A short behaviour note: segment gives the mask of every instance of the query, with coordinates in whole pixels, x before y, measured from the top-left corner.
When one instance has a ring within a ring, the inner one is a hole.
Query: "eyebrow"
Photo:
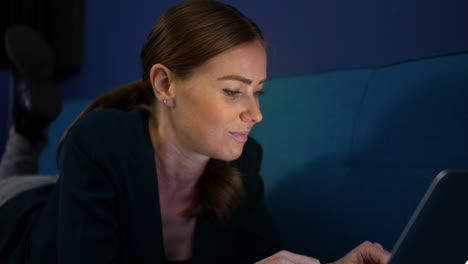
[[[234,80],[242,82],[246,84],[252,84],[252,80],[246,78],[238,75],[228,75],[221,77],[216,80]],[[265,83],[267,79],[264,79],[257,84],[259,85]]]

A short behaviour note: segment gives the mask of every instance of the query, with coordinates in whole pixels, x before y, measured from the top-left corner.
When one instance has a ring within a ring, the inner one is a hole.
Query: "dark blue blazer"
[[[0,234],[0,263],[94,264],[119,263],[137,264],[150,263],[165,263],[157,179],[155,167],[154,154],[148,131],[148,114],[141,108],[128,112],[113,110],[98,110],[85,115],[71,129],[62,150],[59,165],[59,180],[55,186],[47,186],[28,191],[10,201],[1,208]],[[277,236],[263,201],[263,184],[259,175],[262,153],[260,145],[251,138],[245,144],[242,156],[232,163],[242,172],[246,197],[230,221],[224,224],[208,214],[201,215],[197,220],[193,253],[193,263],[252,263],[275,253],[280,249]]]

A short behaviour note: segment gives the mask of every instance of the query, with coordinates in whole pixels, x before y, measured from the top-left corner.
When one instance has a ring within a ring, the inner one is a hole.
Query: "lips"
[[[230,135],[237,141],[241,143],[245,143],[247,141],[248,137],[249,131],[237,131],[235,132],[229,132]]]

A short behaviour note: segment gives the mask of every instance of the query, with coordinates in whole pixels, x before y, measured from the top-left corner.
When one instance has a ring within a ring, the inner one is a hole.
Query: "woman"
[[[23,208],[15,219],[16,228],[11,228],[0,256],[9,263],[284,263],[320,263],[315,259],[282,250],[263,202],[263,187],[259,173],[261,157],[261,147],[248,136],[254,125],[262,120],[258,99],[266,79],[266,63],[265,42],[259,27],[233,7],[214,1],[189,0],[172,7],[163,14],[152,29],[141,51],[143,74],[142,80],[107,93],[99,98],[83,111],[61,140],[58,151],[59,179],[53,188],[48,184],[19,194],[4,205],[8,209]],[[366,242],[335,263],[384,263],[389,254],[380,246]]]

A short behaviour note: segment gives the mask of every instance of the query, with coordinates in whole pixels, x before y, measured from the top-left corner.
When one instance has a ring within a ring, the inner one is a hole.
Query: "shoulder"
[[[78,120],[76,122],[72,127],[72,129],[76,127],[92,129],[100,128],[102,130],[108,130],[117,128],[121,129],[128,125],[132,125],[141,124],[144,116],[145,110],[141,108],[136,109],[131,111],[124,111],[116,109],[101,109],[92,111],[86,114]]]
[[[114,109],[96,110],[88,113],[75,122],[70,128],[67,137],[65,141],[65,145],[71,142],[91,151],[107,152],[111,151],[122,152],[118,149],[125,149],[136,148],[146,143],[145,139],[148,132],[147,125],[148,114],[145,109],[139,108],[128,112]]]
[[[70,128],[70,132],[77,130],[81,133],[94,135],[95,136],[104,135],[107,137],[114,135],[124,134],[134,130],[134,128],[143,128],[147,122],[147,115],[144,109],[139,108],[128,112],[115,109],[95,110],[86,114],[74,123]]]

